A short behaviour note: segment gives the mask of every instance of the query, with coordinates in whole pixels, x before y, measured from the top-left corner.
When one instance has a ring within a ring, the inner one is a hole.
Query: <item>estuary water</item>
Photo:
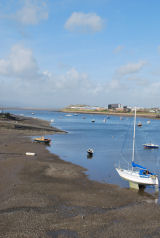
[[[7,110],[7,111],[15,114],[39,118],[50,121],[52,126],[59,128],[68,132],[67,134],[62,134],[48,135],[52,140],[51,146],[47,148],[53,153],[59,155],[61,159],[68,161],[86,168],[86,173],[90,179],[107,183],[116,184],[122,187],[128,187],[128,182],[120,178],[115,169],[115,167],[120,165],[126,168],[131,165],[132,151],[133,127],[133,117],[110,116],[110,118],[104,115],[86,114],[82,114],[66,113],[50,111],[44,111],[14,110]],[[160,149],[144,149],[143,144],[151,142],[160,145],[160,120],[154,120],[143,118],[137,118],[137,122],[141,121],[143,127],[136,127],[135,159],[135,163],[140,163],[141,165],[158,174],[160,179]],[[94,154],[92,158],[87,158],[87,148],[94,148]],[[150,120],[150,124],[146,122]],[[93,119],[96,122],[92,122]]]

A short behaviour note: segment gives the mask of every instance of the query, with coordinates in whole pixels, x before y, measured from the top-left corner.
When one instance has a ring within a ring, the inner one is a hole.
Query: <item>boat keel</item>
[[[129,185],[131,189],[135,189],[139,190],[140,186],[139,188],[139,184],[129,181]]]
[[[132,189],[134,189],[138,190],[142,189],[142,190],[146,188],[147,187],[143,184],[140,184],[129,181],[129,187]],[[158,193],[159,193],[159,185],[154,185],[155,189],[155,192]]]
[[[159,185],[155,185],[155,192],[158,193],[159,193]]]
[[[129,185],[131,189],[137,189],[135,190],[145,189],[146,186],[144,184],[140,184],[129,181]]]

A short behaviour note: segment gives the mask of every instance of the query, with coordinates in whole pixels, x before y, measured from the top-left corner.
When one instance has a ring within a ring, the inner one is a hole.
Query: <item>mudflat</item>
[[[33,143],[31,136],[42,135],[54,133],[65,133],[50,126],[48,122],[42,121],[37,119],[17,117],[13,120],[1,120],[0,123],[0,225],[0,237],[17,238],[47,238],[52,237],[57,238],[100,237],[105,238],[122,237],[126,237],[130,238],[134,237],[160,237],[160,209],[159,205],[155,203],[156,197],[143,193],[143,196],[133,190],[119,188],[118,186],[90,181],[84,173],[84,168],[62,160],[56,155],[52,154],[47,150],[46,145]],[[37,156],[26,156],[25,152],[34,152]]]

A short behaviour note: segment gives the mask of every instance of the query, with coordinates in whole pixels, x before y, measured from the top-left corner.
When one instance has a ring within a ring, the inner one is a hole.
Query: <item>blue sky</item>
[[[130,106],[155,107],[159,106],[160,96],[160,34],[159,30],[160,14],[159,15],[160,4],[160,0],[140,0],[129,1],[127,0],[7,0],[0,0],[0,47],[0,105],[5,106],[45,107],[48,108],[63,107],[71,104],[84,104],[104,106],[110,103],[119,103]]]

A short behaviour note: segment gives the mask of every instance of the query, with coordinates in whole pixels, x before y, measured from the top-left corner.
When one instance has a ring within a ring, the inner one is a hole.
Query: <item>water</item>
[[[54,123],[50,123],[54,126],[68,132],[67,134],[63,134],[49,135],[48,137],[52,139],[52,143],[49,149],[52,153],[59,155],[63,160],[68,161],[81,166],[87,169],[86,173],[90,179],[102,182],[116,184],[122,187],[128,187],[128,182],[121,179],[115,170],[115,166],[119,164],[119,163],[126,168],[131,161],[132,153],[133,122],[133,117],[124,117],[121,121],[119,116],[112,116],[104,122],[106,115],[82,114],[66,113],[46,111],[36,111],[32,114],[33,111],[25,110],[10,110],[11,113],[40,118],[50,121],[54,118]],[[150,120],[151,124],[147,124],[148,119],[144,118],[137,118],[137,122],[141,121],[143,125],[142,127],[136,127],[136,131],[135,162],[140,164],[145,167],[149,168],[152,172],[156,172],[160,176],[160,149],[155,149],[149,150],[143,148],[143,144],[151,142],[156,144],[160,144],[160,120]],[[91,159],[87,158],[87,150],[89,147],[93,148],[95,152]],[[92,121],[94,119],[94,124]]]

